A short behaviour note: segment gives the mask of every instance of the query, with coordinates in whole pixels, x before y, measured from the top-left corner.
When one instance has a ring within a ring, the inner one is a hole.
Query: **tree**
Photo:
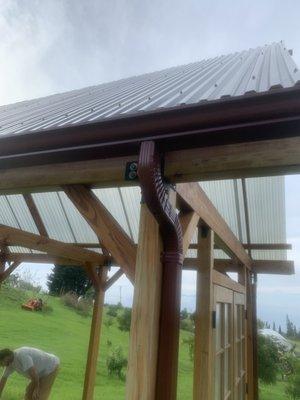
[[[85,295],[86,292],[91,288],[92,284],[86,273],[83,268],[70,266],[55,265],[55,266],[48,278],[47,284],[50,294],[55,295],[60,295],[64,293],[71,292],[75,292],[79,296]]]
[[[273,329],[272,327],[273,331],[276,331],[276,326],[274,321],[273,323]]]
[[[282,332],[281,325],[279,325],[278,333],[281,335],[282,335]]]
[[[295,336],[295,332],[296,328],[291,320],[290,321],[288,314],[286,317],[287,332],[286,330],[287,334],[287,337],[290,338],[294,338]]]
[[[266,323],[258,318],[257,321],[258,330],[259,329],[264,329],[266,327]]]

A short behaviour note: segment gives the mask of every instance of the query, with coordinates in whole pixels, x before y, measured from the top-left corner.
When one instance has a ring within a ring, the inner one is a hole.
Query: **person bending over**
[[[15,371],[29,379],[30,381],[26,389],[25,396],[25,400],[46,400],[49,398],[53,384],[57,375],[60,362],[59,358],[54,355],[45,352],[38,349],[26,347],[22,347],[13,351],[6,349],[0,350],[0,366],[5,367],[5,370],[0,381],[0,399],[8,378]]]

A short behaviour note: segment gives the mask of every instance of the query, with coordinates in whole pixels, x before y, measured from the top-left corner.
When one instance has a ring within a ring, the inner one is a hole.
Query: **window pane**
[[[221,303],[217,303],[216,306],[216,351],[220,350],[222,346],[222,305]]]
[[[217,356],[215,362],[215,380],[214,384],[215,388],[215,394],[214,399],[217,400],[224,400],[222,399],[221,388],[221,379],[222,375],[221,360],[221,356]]]
[[[224,385],[225,395],[227,395],[230,389],[230,380],[229,382],[230,376],[230,371],[229,354],[229,350],[227,349],[224,354]]]
[[[225,346],[230,343],[230,305],[228,304],[224,304],[224,340]]]

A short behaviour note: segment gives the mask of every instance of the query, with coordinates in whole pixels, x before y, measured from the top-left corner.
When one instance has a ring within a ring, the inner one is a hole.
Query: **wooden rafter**
[[[102,255],[86,249],[80,248],[70,244],[58,241],[15,228],[9,227],[4,225],[0,225],[0,240],[10,246],[20,246],[44,252],[50,255],[66,258],[83,262],[90,262],[94,264],[101,265],[106,261],[106,257]]]
[[[194,234],[196,230],[200,219],[197,213],[193,211],[189,211],[187,212],[181,212],[179,215],[179,219],[182,227],[183,237],[183,255],[185,256],[186,253],[190,246],[190,243],[193,238]]]
[[[25,201],[29,210],[38,230],[39,234],[43,236],[48,237],[48,234],[38,209],[31,194],[28,193],[23,195]]]
[[[131,281],[134,281],[134,274],[136,258],[136,246],[119,224],[90,189],[82,185],[78,185],[74,186],[65,186],[63,187],[67,195],[97,235],[101,240],[106,249],[110,252],[117,263],[124,271]]]
[[[176,185],[176,190],[181,200],[181,207],[187,207],[196,212],[201,219],[215,232],[216,236],[215,241],[225,251],[234,257],[235,257],[244,265],[251,270],[251,265],[252,261],[241,244],[238,240],[205,193],[197,183],[186,183]]]

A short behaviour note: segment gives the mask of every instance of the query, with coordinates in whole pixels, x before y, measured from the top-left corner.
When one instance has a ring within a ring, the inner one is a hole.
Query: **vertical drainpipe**
[[[145,141],[141,145],[138,167],[138,175],[142,192],[143,199],[159,224],[163,243],[162,263],[163,267],[162,280],[160,325],[159,332],[159,349],[157,371],[156,396],[156,400],[176,400],[177,382],[180,317],[181,275],[183,260],[183,242],[181,225],[175,209],[170,203],[167,189],[162,177],[161,168],[161,160],[154,141]]]

